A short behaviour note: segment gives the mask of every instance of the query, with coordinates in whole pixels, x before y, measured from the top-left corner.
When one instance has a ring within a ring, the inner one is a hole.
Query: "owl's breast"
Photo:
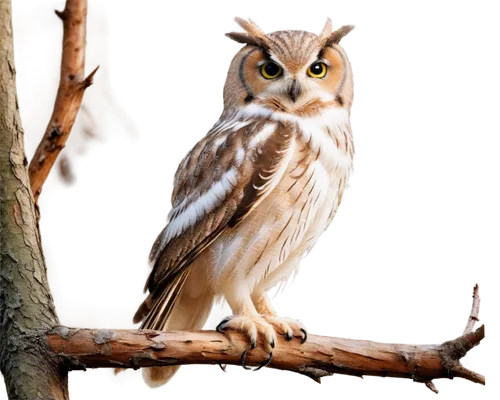
[[[338,207],[351,170],[353,149],[348,124],[332,123],[327,119],[315,119],[311,118],[304,121],[294,121],[293,139],[286,167],[277,185],[245,219],[232,230],[222,235],[213,246],[215,275],[221,277],[220,282],[230,279],[245,281],[251,286],[264,282],[272,286],[276,282],[286,280],[291,273],[290,264],[297,266],[303,255],[313,246],[332,220]]]
[[[302,224],[306,227],[301,242],[296,244],[295,252],[303,252],[309,250],[330,223],[338,208],[352,169],[353,149],[351,132],[348,124],[323,124],[321,119],[320,124],[315,124],[309,121],[298,125],[298,133],[296,137],[295,155],[283,180],[282,185],[287,188],[286,193],[290,203],[295,203],[294,208],[307,211]]]

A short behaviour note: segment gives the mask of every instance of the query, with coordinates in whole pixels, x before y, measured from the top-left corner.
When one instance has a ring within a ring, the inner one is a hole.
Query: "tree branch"
[[[482,302],[481,295],[481,286],[475,281],[472,285],[472,295],[470,307],[469,311],[469,315],[467,316],[467,320],[461,333],[463,335],[473,332],[476,327],[481,321],[481,306]]]
[[[336,373],[357,376],[369,375],[373,376],[406,378],[425,383],[428,388],[437,392],[432,379],[459,377],[485,385],[485,377],[462,367],[459,361],[484,338],[484,325],[475,331],[439,345],[419,345],[389,344],[358,340],[309,335],[307,343],[301,344],[298,339],[289,342],[280,337],[268,367],[304,374],[319,382],[321,377]],[[244,336],[236,332],[221,333],[210,331],[189,331],[167,332],[128,330],[94,330],[59,327],[47,336],[47,344],[64,359],[70,369],[103,368],[134,368],[191,364],[240,364],[242,353],[250,346]],[[259,346],[247,354],[246,365],[257,365],[266,359],[268,354]]]
[[[35,201],[37,204],[43,186],[58,155],[65,146],[79,110],[85,89],[91,85],[98,67],[85,79],[84,74],[86,35],[87,0],[67,0],[64,11],[55,11],[61,19],[64,27],[60,82],[52,115],[44,135],[29,166],[29,174],[31,186]]]
[[[242,334],[235,332],[229,332],[225,335],[214,331],[189,331],[167,332],[128,330],[105,330],[71,329],[60,327],[48,335],[47,342],[52,349],[67,360],[70,369],[103,368],[130,368],[137,369],[143,367],[194,364],[223,364],[240,365],[241,355],[250,346]],[[280,338],[273,352],[273,358],[268,367],[305,374],[318,382],[321,377],[336,373],[357,376],[369,375],[374,376],[407,378],[423,382],[427,382],[439,378],[461,377],[483,385],[485,381],[456,369],[448,370],[449,362],[458,362],[465,354],[456,352],[456,345],[467,339],[465,335],[441,345],[417,345],[389,344],[358,340],[309,335],[307,342],[301,345],[298,339],[288,343],[284,338]],[[256,366],[267,358],[268,354],[259,345],[255,350],[248,352],[246,364]],[[479,328],[476,332],[477,337],[484,337],[484,328]]]

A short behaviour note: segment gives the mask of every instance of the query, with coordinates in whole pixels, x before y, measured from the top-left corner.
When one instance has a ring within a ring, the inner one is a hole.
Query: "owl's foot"
[[[297,320],[292,319],[284,317],[280,317],[275,315],[263,315],[262,317],[271,325],[274,327],[277,332],[284,335],[287,341],[291,341],[295,337],[300,337],[301,343],[302,345],[307,339],[307,331],[305,327],[302,323]]]
[[[251,370],[246,364],[247,353],[257,347],[257,342],[259,337],[263,337],[264,348],[270,355],[253,371],[256,371],[268,365],[272,358],[272,350],[275,346],[277,340],[274,328],[262,318],[259,316],[236,315],[225,318],[216,328],[217,331],[223,333],[228,330],[232,330],[241,332],[250,340],[250,347],[242,353],[241,364],[244,369]]]
[[[257,346],[258,336],[262,337],[264,342],[264,349],[270,353],[275,346],[277,340],[275,331],[272,325],[265,321],[261,316],[234,315],[226,318],[216,327],[217,331],[222,333],[227,330],[232,330],[242,332],[250,340],[250,350],[253,350]]]

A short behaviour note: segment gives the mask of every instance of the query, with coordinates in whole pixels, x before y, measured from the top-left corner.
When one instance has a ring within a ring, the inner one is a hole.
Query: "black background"
[[[354,336],[376,337],[401,335],[450,337],[456,334],[456,321],[465,318],[464,296],[470,294],[472,278],[485,278],[483,244],[475,233],[473,223],[467,223],[467,197],[473,189],[473,173],[460,162],[450,164],[445,154],[454,152],[454,144],[438,135],[448,127],[436,117],[443,104],[429,100],[429,91],[420,89],[419,82],[429,82],[415,71],[414,57],[400,54],[404,45],[393,26],[382,29],[373,12],[330,4],[337,9],[337,23],[344,23],[344,16],[359,16],[364,29],[360,40],[346,40],[345,47],[352,48],[354,56],[362,56],[363,83],[360,91],[363,119],[361,134],[362,191],[345,203],[345,222],[321,244],[321,256],[305,267],[305,278],[281,300],[281,311],[303,312],[315,327],[350,327]],[[113,38],[113,83],[128,100],[128,109],[144,122],[144,136],[139,144],[131,144],[118,132],[111,139],[112,152],[98,152],[94,160],[80,162],[80,183],[76,192],[58,192],[56,198],[49,201],[48,239],[57,241],[57,262],[64,270],[64,293],[73,303],[90,305],[123,304],[132,309],[137,301],[137,281],[143,280],[144,250],[160,227],[159,209],[168,206],[168,169],[187,143],[214,119],[214,73],[222,71],[223,57],[232,54],[232,42],[222,40],[222,33],[231,26],[232,6],[213,5],[166,6],[159,2],[153,5],[115,1],[112,8]],[[340,376],[322,385],[314,385],[307,379],[290,375],[265,372],[252,376],[233,368],[231,376],[216,376],[215,368],[186,368],[183,376],[177,378],[177,393],[198,391],[217,396],[239,396],[242,392],[319,395],[430,399],[431,395],[421,385],[393,380],[359,380]],[[89,394],[141,398],[144,391],[142,384],[131,382],[123,387],[110,384],[102,371],[84,373],[72,372],[73,400],[87,398]],[[250,7],[250,15],[264,15],[267,23],[287,23],[291,21],[319,22],[319,6],[275,7],[264,4]],[[448,389],[452,398],[479,398],[479,388],[460,382],[451,382]],[[469,357],[476,367],[489,367],[489,345],[487,341]]]

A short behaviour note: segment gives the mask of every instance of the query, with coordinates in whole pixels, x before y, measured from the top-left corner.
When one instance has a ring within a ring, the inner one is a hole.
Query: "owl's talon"
[[[227,372],[226,370],[227,364],[218,364],[221,369],[223,372]]]
[[[271,352],[266,360],[265,360],[261,363],[259,363],[259,367],[253,370],[254,372],[259,370],[263,368],[268,366],[271,361],[273,356],[272,352]]]
[[[259,365],[257,368],[253,369],[252,368],[247,366],[246,363],[246,357],[248,353],[249,349],[246,349],[242,354],[240,361],[241,366],[246,370],[250,370],[254,372],[268,366],[272,359],[273,353],[272,355],[272,351],[267,358],[262,362],[257,364]]]
[[[251,341],[250,351],[251,350],[252,350],[256,348],[257,346],[257,345],[256,341]]]
[[[277,332],[283,335],[287,341],[291,341],[295,337],[300,337],[301,343],[302,345],[307,339],[307,332],[303,324],[299,321],[284,317],[280,317],[274,314],[263,314],[262,317],[270,324],[274,327]]]
[[[230,319],[230,317],[226,317],[217,325],[216,330],[217,332],[221,333],[225,333],[225,329],[224,326]]]
[[[240,361],[241,366],[246,370],[251,370],[253,369],[245,365],[246,359],[247,354],[249,350],[247,348],[242,354]]]
[[[301,340],[301,344],[304,344],[307,340],[308,336],[307,331],[303,328],[300,329],[300,330],[303,334],[303,336]]]
[[[271,348],[275,348],[275,342],[273,339],[270,343]]]

